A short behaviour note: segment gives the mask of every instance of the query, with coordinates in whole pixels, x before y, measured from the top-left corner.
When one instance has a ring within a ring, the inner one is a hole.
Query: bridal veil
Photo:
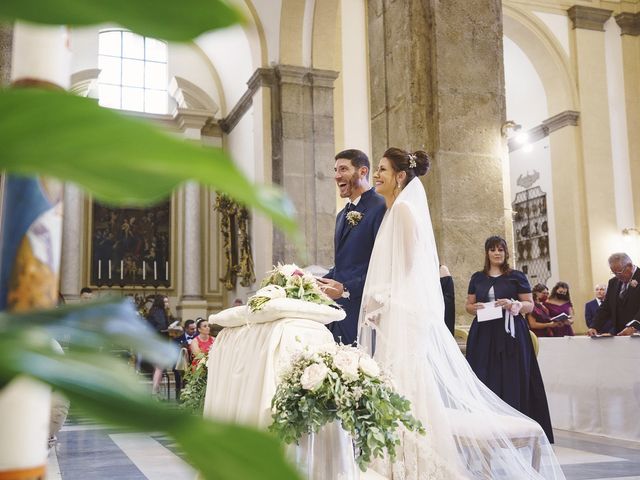
[[[425,190],[418,178],[414,178],[407,185],[387,212],[377,235],[367,275],[359,323],[360,343],[392,376],[397,390],[411,401],[414,415],[421,420],[428,433],[423,437],[404,431],[403,444],[393,465],[387,461],[373,465],[374,469],[388,478],[408,480],[465,478],[472,479],[538,479],[559,480],[565,478],[545,434],[538,424],[503,402],[476,377],[444,323],[444,305],[439,279],[439,264]]]

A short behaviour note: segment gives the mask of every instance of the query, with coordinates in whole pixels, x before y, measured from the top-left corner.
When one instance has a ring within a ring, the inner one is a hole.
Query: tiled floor
[[[193,480],[196,474],[180,457],[170,439],[158,435],[121,433],[95,425],[72,422],[58,434],[59,444],[50,453],[48,479],[77,480],[81,479],[100,480],[124,479],[129,480]],[[608,479],[625,480],[640,479],[640,442],[628,442],[556,430],[556,443],[554,448],[568,480],[599,480]]]

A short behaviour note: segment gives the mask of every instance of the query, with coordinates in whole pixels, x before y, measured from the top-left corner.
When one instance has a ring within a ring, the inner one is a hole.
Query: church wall
[[[638,263],[640,243],[638,236],[622,236],[622,228],[635,227],[636,210],[633,199],[639,194],[633,183],[634,162],[633,135],[628,123],[637,122],[633,89],[629,89],[627,78],[635,79],[633,72],[638,72],[638,60],[624,56],[624,47],[634,41],[631,35],[620,36],[621,30],[612,16],[603,26],[604,32],[593,26],[586,27],[583,22],[575,29],[566,12],[573,4],[561,1],[528,2],[515,0],[503,2],[507,13],[505,33],[515,41],[533,63],[544,90],[550,117],[567,109],[579,112],[578,126],[563,126],[532,145],[533,151],[527,154],[520,150],[511,153],[511,176],[512,198],[519,188],[516,184],[519,171],[536,168],[540,173],[539,185],[550,186],[549,222],[556,239],[550,237],[553,274],[548,283],[550,287],[557,279],[570,282],[577,316],[576,331],[585,329],[583,318],[583,302],[593,297],[593,283],[607,281],[610,275],[606,260],[613,251],[627,251]],[[508,113],[520,111],[513,120],[529,128],[539,122],[533,112],[540,107],[540,90],[526,86],[531,77],[521,67],[506,73]],[[594,2],[593,7],[613,10],[614,16],[626,7],[616,2]],[[509,45],[505,41],[505,66],[509,68]],[[602,11],[595,11],[593,19],[599,15],[607,15]],[[574,85],[577,94],[568,95]]]

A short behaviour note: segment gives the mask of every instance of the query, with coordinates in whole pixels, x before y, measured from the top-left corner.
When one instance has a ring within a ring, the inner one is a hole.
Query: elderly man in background
[[[594,288],[595,298],[585,304],[585,316],[586,324],[588,328],[592,328],[594,319],[596,314],[604,300],[606,293],[606,284],[596,284]],[[605,323],[603,327],[603,331],[610,331],[612,328],[612,324],[609,318]]]
[[[612,324],[611,332],[621,336],[627,336],[640,331],[640,270],[633,263],[630,257],[625,253],[614,253],[609,258],[609,265],[614,277],[608,282],[607,291],[603,302],[596,314],[591,328],[586,332],[590,336],[594,336],[600,333],[608,333],[605,329],[606,322],[610,319]]]

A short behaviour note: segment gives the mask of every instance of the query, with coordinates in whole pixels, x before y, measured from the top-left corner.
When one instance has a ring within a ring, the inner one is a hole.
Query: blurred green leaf
[[[113,301],[106,300],[65,306],[48,310],[37,310],[21,313],[0,312],[0,336],[15,331],[21,332],[25,325],[30,325],[29,335],[21,341],[36,348],[42,343],[40,339],[45,334],[46,342],[51,338],[65,338],[75,349],[96,351],[108,349],[117,346],[128,348],[142,355],[150,362],[162,367],[169,367],[174,365],[177,358],[177,347],[166,339],[158,335],[148,323],[138,315],[131,301],[127,300]],[[40,331],[41,335],[36,335]]]
[[[98,199],[110,204],[129,205],[150,204],[166,197],[183,182],[193,180],[230,195],[239,202],[262,211],[284,230],[292,234],[295,229],[293,205],[281,191],[270,187],[253,185],[244,177],[226,154],[220,149],[200,146],[167,135],[145,122],[99,106],[94,101],[62,92],[33,89],[7,89],[0,92],[0,168],[16,174],[49,176],[74,182],[84,187]]]
[[[57,25],[70,25],[79,26],[103,23],[116,23],[143,35],[174,41],[188,41],[207,31],[229,26],[239,22],[243,19],[239,11],[222,0],[183,0],[179,2],[171,0],[48,0],[1,0],[0,5],[0,17],[9,20],[24,20],[37,23]]]
[[[274,437],[250,428],[205,420],[174,409],[170,409],[151,399],[132,375],[119,361],[94,352],[74,352],[64,355],[26,349],[9,337],[2,336],[0,340],[0,378],[5,381],[19,374],[25,374],[49,384],[68,397],[74,406],[99,420],[131,430],[144,431],[160,431],[173,437],[180,445],[190,463],[208,479],[237,479],[274,480],[298,478],[293,468],[285,461],[280,444]]]

